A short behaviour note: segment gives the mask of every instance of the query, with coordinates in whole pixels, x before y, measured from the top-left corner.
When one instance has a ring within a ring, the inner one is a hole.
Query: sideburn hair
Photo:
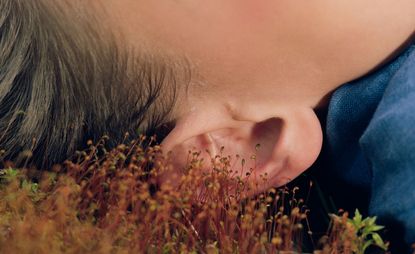
[[[0,0],[0,149],[5,149],[4,160],[15,159],[22,151],[29,150],[33,153],[31,162],[40,169],[48,169],[54,164],[62,162],[86,145],[87,140],[98,141],[104,134],[109,136],[109,147],[122,141],[127,131],[133,139],[139,134],[154,133],[154,129],[164,122],[175,102],[176,92],[175,72],[166,59],[145,53],[139,54],[122,46],[108,30],[100,26],[90,13],[76,12],[71,4],[56,4],[64,1],[33,0]]]

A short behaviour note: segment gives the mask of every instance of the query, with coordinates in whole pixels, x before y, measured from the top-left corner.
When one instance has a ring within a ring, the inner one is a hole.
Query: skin
[[[259,0],[211,0],[207,1],[193,0],[103,0],[99,2],[106,11],[109,23],[127,43],[136,48],[145,48],[187,58],[191,65],[192,77],[188,90],[181,88],[178,101],[171,116],[177,125],[163,143],[164,148],[184,157],[188,149],[219,151],[219,147],[225,145],[225,154],[239,154],[246,157],[257,152],[257,162],[249,162],[248,167],[257,167],[257,173],[267,173],[270,179],[268,185],[260,187],[258,192],[270,186],[281,185],[292,179],[310,166],[318,156],[322,143],[321,127],[314,111],[318,107],[324,106],[328,95],[340,85],[369,73],[387,61],[407,44],[414,32],[415,24],[415,1],[411,0],[377,0],[375,5],[371,0]],[[181,167],[185,161],[174,161],[174,167]],[[261,150],[256,152],[254,148],[256,143],[261,143]],[[165,179],[174,179],[173,175]]]

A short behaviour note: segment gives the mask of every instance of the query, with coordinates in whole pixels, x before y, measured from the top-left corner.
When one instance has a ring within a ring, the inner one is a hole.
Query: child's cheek
[[[234,9],[239,15],[239,21],[243,23],[250,22],[262,22],[268,18],[270,14],[271,5],[272,6],[275,4],[271,4],[269,0],[261,0],[257,1],[253,0],[231,0],[234,7]]]

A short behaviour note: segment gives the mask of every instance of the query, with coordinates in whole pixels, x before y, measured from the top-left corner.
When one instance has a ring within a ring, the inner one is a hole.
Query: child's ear
[[[223,156],[230,155],[234,163],[232,170],[237,171],[243,176],[252,168],[253,172],[248,179],[259,180],[259,175],[266,173],[268,180],[266,185],[260,183],[258,191],[263,191],[270,187],[275,187],[283,185],[293,179],[310,166],[316,159],[320,151],[322,143],[321,125],[311,108],[292,112],[277,117],[267,117],[261,121],[256,116],[254,120],[236,120],[225,115],[221,115],[212,111],[210,116],[202,113],[190,115],[178,121],[175,127],[162,143],[163,150],[172,152],[170,161],[174,168],[179,169],[185,166],[188,161],[188,151],[201,151],[200,158],[204,158],[204,167],[210,169],[210,157],[219,154]],[[162,179],[175,181],[173,175],[167,175]],[[242,170],[241,158],[246,159]],[[236,155],[240,157],[238,162]]]

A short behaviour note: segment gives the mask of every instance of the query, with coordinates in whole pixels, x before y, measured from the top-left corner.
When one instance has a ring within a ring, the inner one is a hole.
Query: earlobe
[[[321,127],[312,109],[293,110],[289,113],[276,117],[268,118],[262,121],[250,121],[245,118],[244,120],[223,119],[215,121],[211,119],[207,119],[200,115],[197,119],[187,118],[189,122],[183,121],[178,124],[162,145],[164,149],[171,150],[174,160],[170,161],[175,168],[185,167],[187,160],[188,151],[200,151],[203,160],[209,162],[211,155],[217,155],[221,150],[222,156],[230,156],[234,158],[238,155],[246,161],[243,170],[240,163],[235,163],[236,167],[232,170],[238,170],[244,177],[251,169],[253,176],[247,180],[260,179],[259,174],[267,175],[268,180],[265,186],[262,182],[255,192],[263,191],[270,187],[280,186],[293,179],[310,166],[316,159],[320,151],[322,143]],[[206,170],[209,170],[209,163],[205,163]],[[210,156],[206,151],[210,151]]]

